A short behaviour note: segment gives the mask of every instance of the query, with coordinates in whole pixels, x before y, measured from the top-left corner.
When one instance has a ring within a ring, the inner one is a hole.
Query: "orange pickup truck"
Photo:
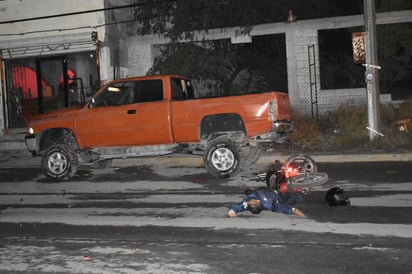
[[[79,165],[93,165],[104,163],[116,158],[163,155],[178,152],[183,152],[203,155],[204,163],[208,172],[216,177],[225,178],[235,175],[244,165],[251,164],[260,157],[260,142],[271,141],[281,143],[285,141],[287,132],[291,129],[289,97],[286,93],[271,92],[222,97],[204,98],[195,98],[193,87],[189,79],[176,75],[160,75],[129,78],[112,81],[100,89],[84,106],[54,111],[34,116],[29,123],[29,133],[25,139],[27,148],[34,156],[42,155],[42,168],[47,177],[59,181],[68,179],[75,175]]]

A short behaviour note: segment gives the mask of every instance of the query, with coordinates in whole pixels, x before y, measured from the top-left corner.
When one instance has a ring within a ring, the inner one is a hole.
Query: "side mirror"
[[[89,103],[89,108],[93,108],[95,105],[95,99],[93,97],[89,97],[87,100]]]

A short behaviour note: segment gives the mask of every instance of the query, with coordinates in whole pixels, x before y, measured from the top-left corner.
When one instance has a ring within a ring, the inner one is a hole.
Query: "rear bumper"
[[[277,121],[272,123],[272,130],[270,134],[270,140],[276,143],[281,144],[285,143],[288,141],[287,134],[288,133],[294,130],[294,122],[286,121]]]
[[[271,131],[261,135],[257,136],[253,139],[258,142],[269,142],[282,143],[286,143],[288,139],[287,138],[287,133],[288,133],[294,130],[294,124],[293,122],[285,121],[277,121],[272,123],[272,126]]]
[[[275,121],[277,122],[273,122],[272,127],[272,132],[283,133],[287,133],[293,131],[295,127],[294,122],[288,121]]]

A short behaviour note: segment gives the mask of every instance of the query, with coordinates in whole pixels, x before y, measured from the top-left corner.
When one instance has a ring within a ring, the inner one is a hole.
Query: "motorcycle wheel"
[[[326,173],[318,172],[317,173],[307,174],[302,174],[295,176],[292,177],[288,179],[288,184],[290,188],[302,188],[306,189],[312,187],[324,184],[328,181],[328,176]]]
[[[298,154],[300,155],[293,156],[287,159],[285,162],[284,166],[287,167],[291,165],[292,165],[299,168],[299,172],[302,174],[312,174],[317,172],[317,165],[315,161],[309,156],[304,154]]]

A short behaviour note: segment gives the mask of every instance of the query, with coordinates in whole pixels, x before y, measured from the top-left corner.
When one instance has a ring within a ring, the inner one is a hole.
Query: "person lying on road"
[[[298,216],[299,217],[306,217],[299,209],[292,207],[292,204],[299,203],[303,203],[303,198],[298,195],[281,195],[277,192],[269,188],[265,187],[261,187],[254,191],[250,190],[245,191],[245,196],[241,202],[231,205],[228,209],[227,213],[228,217],[235,217],[241,212],[248,210],[254,214],[259,214],[263,210],[269,210],[275,212]]]

